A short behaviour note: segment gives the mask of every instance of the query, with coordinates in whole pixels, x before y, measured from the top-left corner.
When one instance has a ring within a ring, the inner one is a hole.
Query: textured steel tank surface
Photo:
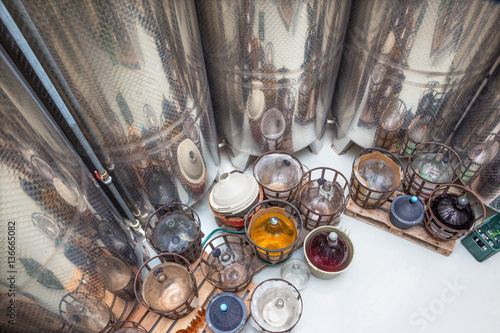
[[[196,4],[209,81],[218,133],[231,149],[233,165],[242,161],[244,167],[250,155],[257,156],[272,150],[295,152],[313,143],[323,133],[332,99],[332,90],[335,82],[350,5],[350,1],[271,1],[223,0],[211,1],[199,0]]]
[[[71,1],[52,0],[40,2],[18,0],[5,3],[7,8],[65,101],[73,116],[102,163],[106,166],[118,188],[137,218],[144,222],[153,211],[163,204],[174,201],[192,204],[208,190],[218,172],[219,156],[215,129],[194,5],[192,1],[177,0],[161,1],[103,1],[99,0]]]
[[[22,80],[19,74],[0,48],[0,199],[0,226],[1,230],[0,249],[2,256],[0,263],[0,305],[3,310],[0,320],[0,332],[98,332],[111,321],[125,319],[134,306],[133,281],[138,269],[142,264],[142,252],[133,235],[114,207],[110,203],[74,150],[42,109],[40,102]],[[12,303],[12,317],[4,314]]]
[[[500,138],[499,134],[500,130],[500,69],[497,68],[478,97],[472,105],[467,115],[457,130],[452,139],[452,146],[462,159],[462,167],[459,173],[460,180],[479,195],[485,204],[494,209],[500,212]]]
[[[339,152],[344,152],[351,141],[365,148],[376,147],[406,156],[416,144],[431,141],[444,143],[449,137],[498,54],[500,47],[500,3],[492,1],[438,1],[379,0],[375,1],[358,0],[353,2],[332,109],[336,121],[334,141],[334,147]]]

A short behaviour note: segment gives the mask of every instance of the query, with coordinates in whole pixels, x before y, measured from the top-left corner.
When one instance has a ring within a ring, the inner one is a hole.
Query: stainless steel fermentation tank
[[[218,133],[230,149],[233,165],[243,169],[247,166],[250,155],[257,156],[272,150],[294,152],[314,143],[321,135],[325,127],[332,97],[350,5],[349,1],[316,0],[312,1],[230,0],[199,0],[196,4],[211,93]],[[318,149],[317,144],[311,149]]]
[[[152,0],[109,1],[98,0],[68,1],[64,0],[32,1],[17,0],[4,3],[67,105],[72,115],[101,161],[107,168],[122,195],[136,217],[144,223],[152,212],[161,205],[173,201],[192,204],[208,190],[218,171],[219,161],[218,147],[194,5],[193,1],[175,0],[156,1]]]
[[[402,155],[408,155],[415,144],[428,141],[445,142],[448,138],[500,50],[500,3],[494,1],[472,0],[410,0],[358,0],[353,2],[332,110],[336,122],[334,140],[336,152],[343,153],[352,141],[365,148],[372,147],[382,148]]]
[[[89,171],[55,125],[10,60],[0,47],[0,152],[0,228],[2,236],[0,240],[0,308],[0,332],[97,332],[111,321],[125,319],[135,304],[132,286],[133,279],[142,262],[142,253],[132,233],[91,176]]]
[[[499,152],[500,146],[500,68],[497,68],[478,97],[471,106],[469,112],[452,138],[452,148],[460,155],[462,162],[462,168],[459,173],[461,181],[479,195],[484,203],[495,210],[500,211],[500,156]]]

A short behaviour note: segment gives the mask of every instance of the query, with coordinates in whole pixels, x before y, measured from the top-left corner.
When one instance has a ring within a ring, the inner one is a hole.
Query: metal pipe
[[[75,135],[100,175],[104,184],[106,184],[125,213],[129,220],[125,220],[129,227],[139,234],[145,234],[139,222],[134,216],[118,191],[112,182],[112,180],[92,149],[77,124],[58,92],[40,63],[21,32],[11,17],[3,3],[0,3],[0,18],[12,36],[37,75]]]

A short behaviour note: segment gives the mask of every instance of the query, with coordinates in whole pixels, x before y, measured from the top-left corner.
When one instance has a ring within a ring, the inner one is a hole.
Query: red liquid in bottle
[[[306,254],[311,263],[320,270],[331,272],[336,272],[345,269],[348,265],[347,258],[348,260],[348,248],[346,243],[343,238],[337,236],[337,234],[333,232],[321,232],[313,237],[306,248]]]

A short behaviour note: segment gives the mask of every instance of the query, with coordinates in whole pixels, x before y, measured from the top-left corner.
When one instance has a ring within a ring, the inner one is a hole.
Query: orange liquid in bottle
[[[297,229],[295,226],[294,222],[282,214],[276,213],[268,213],[261,216],[254,222],[250,231],[250,237],[260,247],[270,250],[281,250],[291,245],[297,238]],[[278,253],[270,253],[271,256],[277,256],[281,253],[277,252]],[[260,251],[265,253],[265,251],[258,249]]]

